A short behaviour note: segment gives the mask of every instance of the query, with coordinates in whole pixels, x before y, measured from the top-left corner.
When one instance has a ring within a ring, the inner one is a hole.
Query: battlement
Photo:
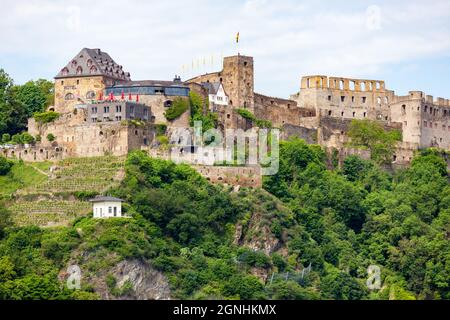
[[[439,107],[450,107],[450,100],[445,98],[437,97],[436,99],[431,95],[426,95],[424,92],[420,91],[409,91],[408,96],[398,97],[397,97],[399,101],[404,100],[413,100],[417,99],[422,100],[426,103]],[[404,99],[399,99],[402,98]]]
[[[385,92],[385,82],[380,80],[355,79],[338,77],[330,77],[322,75],[314,75],[302,77],[301,82],[301,89],[328,89],[346,91],[369,92]]]

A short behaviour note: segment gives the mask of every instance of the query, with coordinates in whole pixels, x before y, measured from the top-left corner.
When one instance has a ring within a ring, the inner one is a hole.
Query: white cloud
[[[241,36],[239,47],[240,53],[254,56],[256,69],[256,90],[272,95],[286,96],[297,90],[300,77],[306,74],[323,74],[362,77],[382,77],[385,69],[396,64],[415,64],[417,59],[435,59],[450,54],[450,2],[445,0],[427,1],[400,1],[393,4],[389,1],[374,1],[364,6],[358,1],[343,2],[279,0],[218,1],[194,0],[188,2],[179,0],[165,1],[98,1],[2,0],[2,7],[11,9],[0,11],[0,67],[7,65],[12,76],[22,81],[42,76],[51,77],[83,47],[99,47],[111,54],[115,60],[131,73],[134,79],[170,78],[176,73],[180,73],[182,65],[189,66],[195,61],[204,57],[209,62],[214,54],[217,69],[219,55],[235,54],[238,50],[234,38],[238,30]],[[47,74],[24,74],[25,70],[15,66],[15,60],[3,61],[19,55],[22,61],[46,62]],[[212,67],[205,67],[200,63],[202,71],[212,71]],[[185,72],[185,77],[193,74]]]

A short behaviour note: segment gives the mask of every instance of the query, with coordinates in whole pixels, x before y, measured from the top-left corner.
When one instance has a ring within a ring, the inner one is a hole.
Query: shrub
[[[165,134],[167,130],[167,125],[165,124],[156,124],[155,127],[156,135],[158,136],[165,135]]]
[[[48,111],[46,112],[34,113],[33,118],[34,116],[35,121],[39,123],[40,124],[44,124],[52,122],[57,119],[60,115],[59,113],[52,111]]]
[[[4,157],[0,156],[0,176],[8,174],[13,164]]]
[[[178,97],[174,99],[174,100],[171,107],[166,110],[165,115],[165,116],[168,121],[172,121],[179,117],[185,112],[188,110],[189,106],[189,102],[188,100],[183,98]]]
[[[11,141],[11,137],[10,134],[6,133],[5,132],[2,136],[2,141],[3,143],[7,143]]]
[[[54,141],[56,138],[52,133],[49,133],[47,136],[47,140],[50,142]]]

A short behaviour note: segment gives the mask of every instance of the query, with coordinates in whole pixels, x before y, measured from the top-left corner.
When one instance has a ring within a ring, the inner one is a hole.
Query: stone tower
[[[55,111],[63,113],[72,111],[74,105],[82,103],[87,103],[93,100],[99,99],[101,94],[106,87],[123,82],[130,81],[130,74],[124,71],[121,65],[119,65],[105,52],[103,52],[99,49],[93,49],[83,48],[55,77]]]
[[[237,56],[224,57],[223,69],[221,73],[219,73],[220,79],[224,86],[225,91],[229,97],[229,104],[234,108],[246,108],[253,111],[254,107],[254,70],[253,57],[237,55]]]

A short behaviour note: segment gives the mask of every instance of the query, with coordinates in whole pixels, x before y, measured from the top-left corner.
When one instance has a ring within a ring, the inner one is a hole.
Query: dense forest
[[[188,166],[152,158],[140,151],[129,154],[126,163],[126,175],[120,187],[110,190],[109,194],[126,199],[125,210],[133,219],[94,220],[90,217],[83,217],[73,222],[71,226],[58,228],[18,227],[12,225],[8,209],[0,206],[0,299],[99,299],[92,278],[105,271],[108,290],[116,297],[133,297],[133,287],[126,283],[120,286],[108,271],[120,261],[138,260],[146,262],[168,278],[172,298],[221,299],[450,299],[450,191],[446,164],[438,150],[425,150],[417,154],[409,168],[392,172],[382,169],[378,163],[353,156],[347,158],[340,168],[330,169],[324,152],[320,146],[307,144],[299,138],[280,143],[280,169],[277,175],[265,177],[263,189],[235,188],[211,184]],[[61,271],[75,261],[84,273],[80,290],[70,291],[61,280]],[[366,284],[369,265],[380,266],[382,288],[370,291]]]

